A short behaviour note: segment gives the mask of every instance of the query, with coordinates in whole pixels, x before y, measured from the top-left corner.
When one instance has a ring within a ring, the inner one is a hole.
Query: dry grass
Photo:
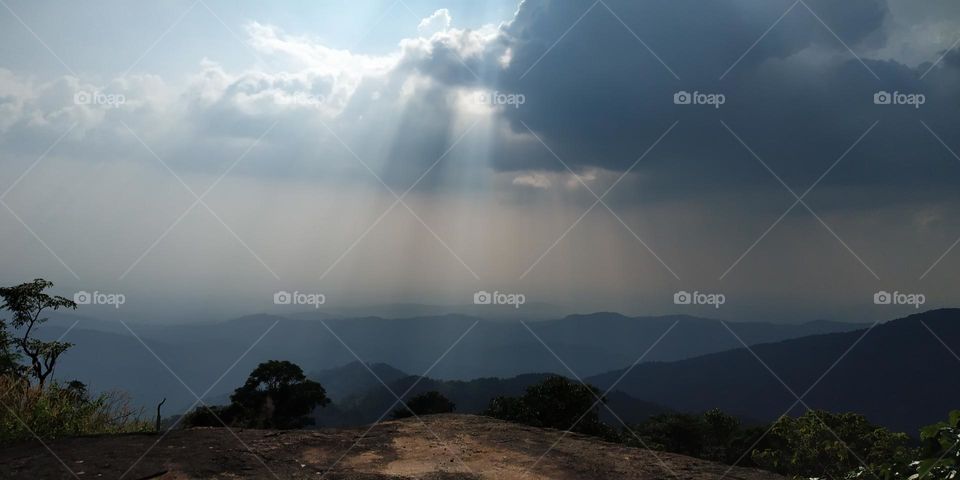
[[[148,422],[142,420],[142,411],[131,407],[129,397],[119,392],[112,392],[91,396],[82,389],[52,382],[41,388],[24,379],[6,375],[0,377],[0,443],[7,444],[32,439],[36,436],[45,439],[59,438],[67,436],[148,431],[151,427]]]

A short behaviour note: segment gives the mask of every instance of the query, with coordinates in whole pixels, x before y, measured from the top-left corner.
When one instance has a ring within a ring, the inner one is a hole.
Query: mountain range
[[[960,369],[960,358],[955,353],[960,347],[960,309],[942,309],[921,313],[860,330],[811,336],[757,345],[671,362],[651,362],[638,365],[625,374],[625,368],[586,378],[587,382],[604,389],[612,386],[632,396],[683,411],[701,411],[718,408],[736,415],[772,420],[785,413],[797,414],[809,408],[862,413],[872,422],[915,435],[919,427],[939,421],[950,411],[960,408],[960,385],[952,374]]]
[[[85,381],[94,391],[121,390],[131,393],[134,403],[151,409],[165,397],[171,414],[191,406],[198,396],[221,398],[241,384],[258,363],[271,359],[291,360],[309,373],[358,361],[385,363],[401,371],[443,380],[467,380],[485,377],[507,378],[533,372],[569,375],[568,366],[579,376],[597,375],[635,363],[649,349],[643,361],[676,361],[742,346],[720,321],[687,316],[629,317],[613,313],[568,316],[557,320],[532,322],[483,320],[461,315],[388,319],[377,317],[352,318],[290,317],[255,315],[224,322],[177,325],[154,325],[65,316],[52,318],[38,333],[45,338],[62,338],[75,344],[62,358],[55,373],[59,379]],[[760,344],[819,333],[853,331],[863,325],[835,322],[814,322],[798,325],[755,322],[726,322],[748,344]]]
[[[671,362],[650,361],[582,379],[606,392],[608,409],[600,409],[601,417],[614,426],[620,425],[610,410],[629,424],[640,422],[652,415],[671,411],[700,412],[716,408],[738,416],[747,423],[769,422],[784,414],[799,415],[809,408],[864,414],[871,422],[916,436],[919,427],[937,422],[960,404],[960,387],[950,376],[960,365],[953,346],[960,346],[960,310],[943,308],[852,331],[811,335],[799,338],[758,344]],[[527,386],[542,381],[549,373],[531,373],[508,378],[482,378],[469,381],[447,381],[408,375],[388,365],[353,362],[342,367],[314,373],[311,377],[330,387],[335,406],[316,413],[321,425],[349,426],[371,423],[398,406],[395,398],[410,389],[405,399],[435,389],[455,403],[460,413],[480,413],[494,396],[519,396]],[[726,334],[739,342],[734,326]],[[666,344],[671,332],[650,353]]]
[[[394,410],[404,410],[397,400],[397,396],[403,396],[404,401],[428,391],[438,391],[455,404],[457,413],[478,414],[483,412],[495,396],[521,396],[527,387],[541,381],[553,374],[543,373],[526,374],[508,378],[481,378],[468,381],[450,380],[441,380],[405,374],[385,364],[369,364],[365,366],[357,361],[343,366],[314,374],[310,377],[325,386],[333,386],[328,391],[333,403],[325,408],[316,410],[314,416],[319,426],[355,426],[369,424],[385,418],[389,419]],[[606,403],[622,420],[631,424],[640,422],[655,414],[668,413],[670,409],[634,398],[622,392],[614,391],[606,395]],[[600,409],[601,419],[612,424],[618,424],[618,420],[606,409]],[[349,383],[350,388],[341,388]]]

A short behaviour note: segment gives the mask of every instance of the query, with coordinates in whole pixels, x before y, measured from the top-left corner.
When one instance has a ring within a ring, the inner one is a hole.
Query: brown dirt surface
[[[785,480],[779,476],[758,470],[734,468],[685,456],[622,446],[581,435],[508,423],[484,417],[451,414],[384,422],[369,428],[280,431],[203,428],[170,431],[167,435],[139,434],[69,438],[42,443],[34,442],[0,448],[0,479],[124,479],[128,480],[247,479],[298,479],[361,480],[392,479],[457,480],[498,479],[608,479],[641,480],[678,479]]]

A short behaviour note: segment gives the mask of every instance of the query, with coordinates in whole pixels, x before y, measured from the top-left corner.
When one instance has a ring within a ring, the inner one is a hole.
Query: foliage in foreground
[[[312,424],[313,419],[308,416],[317,407],[323,407],[330,403],[324,388],[318,383],[307,379],[300,367],[288,361],[271,360],[260,364],[250,375],[244,384],[235,390],[231,397],[231,404],[226,406],[207,406],[199,407],[185,417],[185,426],[237,426],[251,428],[295,429]]]
[[[0,288],[0,309],[9,312],[10,318],[0,318],[0,406],[0,443],[9,443],[37,438],[46,439],[68,436],[145,431],[151,427],[140,419],[141,411],[132,408],[127,396],[118,392],[105,393],[94,396],[89,393],[83,383],[74,381],[65,384],[51,380],[59,358],[72,344],[59,341],[44,341],[35,337],[37,328],[48,319],[42,316],[47,311],[76,308],[76,303],[66,298],[46,294],[54,284],[42,278],[15,286]]]
[[[140,419],[141,411],[131,407],[128,397],[120,393],[105,393],[95,396],[90,395],[83,384],[75,381],[65,384],[52,381],[43,386],[32,385],[27,380],[9,375],[0,375],[0,392],[6,392],[2,400],[4,408],[0,409],[0,443],[4,444],[34,439],[34,434],[42,440],[69,436],[150,431],[153,427]]]
[[[884,479],[905,478],[911,461],[916,453],[913,449],[908,447],[909,437],[903,433],[895,433],[870,423],[862,415],[851,413],[834,413],[817,410],[807,412],[799,417],[784,416],[774,422],[766,439],[767,445],[752,452],[752,457],[757,466],[789,476],[837,478],[853,477],[862,471],[867,477]]]
[[[917,479],[953,479],[960,478],[960,410],[955,410],[949,413],[948,422],[942,422],[924,427],[921,431],[920,459],[912,465],[917,471]]]

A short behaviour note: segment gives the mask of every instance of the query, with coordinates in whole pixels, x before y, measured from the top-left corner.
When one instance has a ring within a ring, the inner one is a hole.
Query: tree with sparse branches
[[[53,283],[43,279],[37,279],[33,281],[12,287],[0,288],[0,299],[4,300],[0,308],[10,311],[13,315],[9,322],[15,333],[13,336],[6,332],[6,320],[0,325],[4,332],[0,342],[7,342],[7,348],[12,344],[19,352],[12,352],[13,357],[8,357],[9,353],[0,353],[0,367],[4,367],[3,363],[13,361],[12,369],[17,370],[17,354],[25,355],[29,360],[28,374],[36,379],[38,385],[42,387],[54,370],[58,359],[66,350],[73,346],[71,343],[59,341],[43,341],[31,336],[39,325],[47,321],[47,318],[41,316],[44,311],[57,310],[64,308],[76,309],[76,303],[64,297],[47,295],[44,291],[53,287]]]

